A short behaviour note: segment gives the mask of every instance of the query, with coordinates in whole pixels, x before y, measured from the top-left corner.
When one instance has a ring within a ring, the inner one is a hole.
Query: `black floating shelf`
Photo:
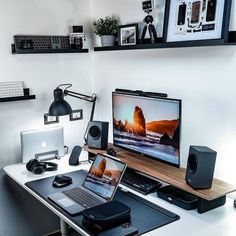
[[[156,49],[173,48],[192,47],[214,46],[225,46],[236,45],[236,42],[225,42],[224,39],[217,39],[213,40],[202,40],[194,41],[174,42],[161,43],[149,44],[141,44],[133,45],[121,46],[101,47],[96,47],[95,46],[94,51],[106,51],[125,50],[131,50],[150,49]]]
[[[15,47],[15,44],[12,44],[12,54],[43,54],[60,53],[87,53],[90,51],[87,49],[17,49],[16,51]]]
[[[0,102],[7,102],[16,101],[27,100],[34,99],[37,97],[34,95],[27,95],[23,96],[11,97],[0,98]]]

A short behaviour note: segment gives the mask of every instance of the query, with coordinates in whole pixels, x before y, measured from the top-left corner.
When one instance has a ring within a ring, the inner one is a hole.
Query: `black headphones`
[[[57,170],[58,166],[58,164],[51,162],[40,162],[36,159],[31,159],[26,165],[26,169],[29,171],[33,172],[35,174],[41,174],[45,172],[46,171],[53,171]]]

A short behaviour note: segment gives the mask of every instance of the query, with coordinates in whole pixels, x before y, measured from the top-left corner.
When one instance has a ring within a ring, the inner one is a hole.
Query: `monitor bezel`
[[[165,97],[153,96],[149,96],[137,94],[133,94],[120,92],[112,92],[112,120],[113,144],[114,146],[128,151],[135,154],[149,158],[158,162],[165,163],[165,164],[179,168],[180,168],[181,160],[181,146],[182,120],[182,100],[180,99],[171,98]],[[178,160],[178,164],[173,163],[160,159],[144,153],[128,148],[118,144],[115,144],[114,139],[114,125],[113,121],[114,117],[114,94],[126,96],[141,98],[149,98],[159,100],[174,101],[179,103],[179,118],[180,122],[179,126],[180,140],[179,153]]]

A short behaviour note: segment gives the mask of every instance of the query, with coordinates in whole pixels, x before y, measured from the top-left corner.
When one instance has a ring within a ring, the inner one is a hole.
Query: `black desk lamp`
[[[50,106],[48,115],[50,116],[54,116],[56,117],[66,115],[71,115],[73,111],[72,110],[72,109],[68,102],[64,100],[64,96],[68,95],[79,99],[87,101],[92,103],[92,107],[91,111],[90,120],[91,122],[93,119],[96,101],[96,94],[93,93],[91,96],[86,95],[68,90],[68,88],[72,87],[72,84],[60,84],[54,91],[54,101]],[[87,143],[87,137],[86,139],[88,126],[87,127],[84,136],[85,143]],[[64,87],[62,86],[67,86],[64,90],[59,87]]]

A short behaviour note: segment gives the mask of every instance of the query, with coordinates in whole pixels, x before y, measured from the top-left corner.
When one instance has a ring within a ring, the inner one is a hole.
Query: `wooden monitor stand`
[[[139,171],[145,173],[145,174],[164,182],[174,186],[180,189],[195,195],[199,198],[198,205],[198,212],[201,213],[225,204],[226,194],[236,191],[236,187],[231,185],[230,184],[218,179],[213,179],[212,189],[195,190],[185,183],[185,176],[186,168],[177,168],[140,155],[132,153],[123,149],[116,147],[111,144],[109,144],[108,148],[114,148],[117,154],[117,158],[126,163],[128,167]],[[85,146],[83,148],[90,153],[96,154],[99,153],[105,153],[107,150],[92,149]]]

